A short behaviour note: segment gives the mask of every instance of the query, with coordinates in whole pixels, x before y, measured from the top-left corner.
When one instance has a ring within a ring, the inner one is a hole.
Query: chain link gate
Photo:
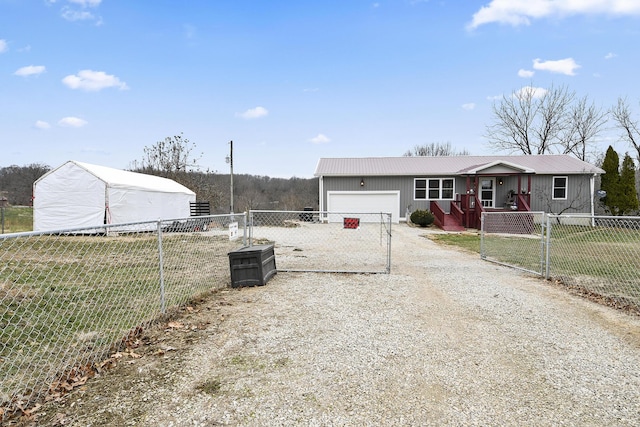
[[[277,271],[304,272],[359,273],[390,273],[391,249],[391,213],[348,213],[305,211],[265,211],[251,210],[249,214],[249,244],[254,245],[271,243],[275,248]]]
[[[482,259],[522,270],[539,275],[544,275],[546,262],[545,253],[545,212],[517,212],[499,211],[497,212],[483,212],[481,218],[481,237],[480,254]]]

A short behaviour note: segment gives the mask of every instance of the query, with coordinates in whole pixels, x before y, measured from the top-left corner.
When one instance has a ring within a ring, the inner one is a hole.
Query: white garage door
[[[358,191],[354,192],[344,191],[329,191],[327,194],[327,209],[329,212],[352,213],[376,213],[383,212],[392,214],[392,220],[395,224],[399,222],[400,197],[399,191]]]

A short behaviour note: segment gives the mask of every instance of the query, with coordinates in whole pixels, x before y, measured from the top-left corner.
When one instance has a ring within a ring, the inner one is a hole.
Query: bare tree
[[[640,128],[637,120],[634,120],[631,115],[631,111],[626,98],[618,98],[617,105],[610,110],[613,119],[622,132],[622,139],[631,145],[636,151],[636,157],[639,163],[640,161]]]
[[[167,137],[163,140],[157,142],[153,145],[144,148],[144,156],[139,167],[136,161],[133,162],[132,169],[172,178],[176,178],[178,174],[199,170],[198,162],[202,155],[200,155],[196,158],[192,156],[192,151],[197,147],[181,134],[171,137]]]
[[[494,122],[487,127],[486,136],[491,146],[497,150],[529,155],[538,154],[571,154],[583,160],[587,158],[591,146],[606,122],[606,114],[592,104],[588,104],[588,98],[584,97],[576,101],[576,94],[565,86],[553,87],[548,90],[526,86],[508,96],[504,95],[500,102],[493,103]]]
[[[608,116],[608,112],[596,107],[593,103],[589,104],[586,96],[579,99],[576,104],[572,106],[569,119],[569,130],[563,142],[564,149],[562,154],[571,154],[585,162],[590,157],[598,158],[596,152],[589,152],[590,148],[594,148],[593,143],[602,130],[607,121]]]
[[[458,151],[453,148],[450,142],[445,143],[441,143],[437,142],[435,143],[431,142],[433,143],[421,145],[417,145],[411,150],[409,150],[402,155],[406,157],[419,156],[460,156],[469,155],[469,152],[465,149]]]

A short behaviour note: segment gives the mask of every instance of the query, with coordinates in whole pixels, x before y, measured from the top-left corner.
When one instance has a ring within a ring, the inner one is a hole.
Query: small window
[[[440,199],[440,180],[438,179],[430,179],[429,182],[429,193],[428,198],[432,200],[436,199]]]
[[[452,200],[453,200],[454,196],[454,180],[452,179],[443,179],[442,182],[442,192],[441,199]]]
[[[426,179],[415,179],[415,181],[414,186],[415,184],[414,198],[417,200],[422,200],[426,199]]]
[[[567,177],[553,177],[553,186],[552,190],[553,194],[553,199],[563,200],[567,200],[567,183],[568,181]]]

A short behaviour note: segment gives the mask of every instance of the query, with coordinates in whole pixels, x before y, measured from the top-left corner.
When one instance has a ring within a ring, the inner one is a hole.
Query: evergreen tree
[[[620,185],[619,162],[619,157],[616,151],[609,145],[601,168],[606,172],[601,177],[601,189],[606,191],[606,196],[601,201],[607,210],[613,215],[617,215],[618,199],[618,190]]]
[[[638,200],[635,183],[635,165],[633,160],[629,154],[627,153],[624,158],[620,175],[620,183],[618,191],[619,192],[618,209],[620,215],[628,214],[638,210]]]

